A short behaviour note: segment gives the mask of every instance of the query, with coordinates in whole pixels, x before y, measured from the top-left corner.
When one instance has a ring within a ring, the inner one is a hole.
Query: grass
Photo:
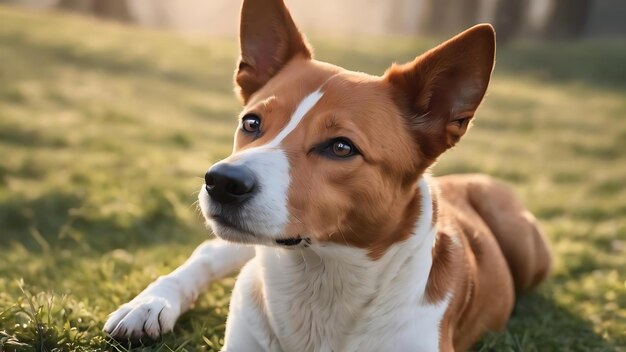
[[[205,168],[231,152],[231,136],[240,105],[232,94],[231,76],[237,51],[235,39],[184,40],[171,34],[114,25],[66,15],[27,12],[0,6],[0,279],[0,351],[64,350],[126,350],[128,346],[108,341],[101,330],[107,314],[142,290],[150,281],[178,266],[207,235],[193,203]],[[488,351],[626,351],[626,70],[626,44],[622,42],[582,42],[553,44],[518,43],[501,50],[493,83],[470,135],[435,167],[435,173],[484,172],[510,181],[537,215],[550,239],[556,260],[553,275],[539,290],[521,298],[505,333],[486,336],[474,349]],[[220,350],[232,277],[214,284],[191,311],[183,315],[173,333],[138,348],[157,351]],[[318,58],[358,70],[381,74],[391,61],[409,60],[433,43],[407,38],[368,40],[314,40]]]

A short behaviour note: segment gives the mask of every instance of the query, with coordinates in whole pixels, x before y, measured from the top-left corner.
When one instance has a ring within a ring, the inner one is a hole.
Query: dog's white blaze
[[[244,166],[251,170],[257,177],[260,191],[243,209],[242,214],[246,221],[248,228],[254,229],[256,234],[265,238],[277,238],[281,236],[289,217],[288,205],[288,191],[290,183],[290,167],[288,157],[279,145],[296,128],[307,114],[323,96],[323,92],[319,89],[304,97],[291,116],[289,121],[271,141],[263,145],[247,149],[235,154],[221,162]],[[211,203],[206,193],[201,190],[200,199],[201,210],[207,219]],[[216,226],[212,226],[214,230],[219,230]],[[263,240],[262,237],[255,240]]]
[[[295,111],[292,115],[288,123],[278,134],[274,139],[262,147],[274,148],[278,146],[282,141],[286,137],[297,127],[304,117],[315,105],[322,97],[323,93],[319,89],[314,92],[306,96],[298,105]]]
[[[286,126],[267,144],[246,150],[238,155],[232,163],[247,166],[257,176],[261,191],[245,209],[250,213],[247,220],[249,227],[268,237],[276,237],[280,236],[288,220],[289,214],[287,206],[288,200],[288,189],[290,184],[289,161],[283,150],[278,145],[297,127],[306,115],[322,97],[323,93],[319,89],[308,95],[299,103]]]
[[[180,313],[185,311],[196,298],[199,292],[211,279],[224,276],[233,270],[242,266],[253,254],[252,249],[243,247],[237,252],[232,250],[239,247],[218,240],[200,247],[185,264],[175,271],[152,284],[132,301],[110,315],[105,327],[106,332],[123,335],[128,331],[134,334],[142,328],[149,336],[156,337],[163,332],[171,330]],[[257,175],[261,191],[250,203],[245,206],[244,211],[249,227],[254,228],[257,234],[269,238],[280,236],[288,219],[287,199],[290,180],[288,159],[283,150],[277,147],[299,124],[305,116],[324,95],[319,89],[304,98],[298,105],[287,124],[272,141],[260,147],[252,148],[236,154],[223,161],[238,165],[244,165]],[[209,220],[211,203],[204,184],[199,192],[199,204],[204,217]],[[128,314],[137,310],[140,313]]]

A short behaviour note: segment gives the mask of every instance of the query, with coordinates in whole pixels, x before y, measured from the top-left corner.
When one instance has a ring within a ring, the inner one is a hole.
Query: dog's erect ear
[[[311,51],[306,41],[292,20],[291,16],[282,0],[244,0],[241,11],[240,34],[240,43],[241,55],[238,67],[235,73],[235,82],[242,99],[246,102],[250,96],[264,85],[292,58],[299,55],[305,58],[311,58]]]
[[[410,63],[392,66],[385,74],[384,78],[393,85],[394,96],[407,116],[410,126],[414,131],[422,152],[427,159],[434,161],[438,155],[457,143],[468,127],[470,122],[484,95],[489,82],[495,59],[495,33],[491,25],[484,24],[473,27],[420,56]]]

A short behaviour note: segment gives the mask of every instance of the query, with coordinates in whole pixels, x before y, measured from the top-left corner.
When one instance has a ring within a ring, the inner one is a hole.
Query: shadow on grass
[[[54,191],[33,199],[18,199],[14,198],[0,202],[0,229],[4,229],[2,236],[4,244],[18,244],[32,252],[61,249],[80,250],[91,253],[104,253],[117,248],[123,248],[130,251],[171,242],[184,243],[189,240],[189,233],[199,232],[197,228],[191,228],[190,224],[179,219],[169,199],[162,194],[153,194],[150,202],[144,212],[139,217],[131,214],[117,213],[103,215],[97,210],[86,210],[82,207],[85,202],[84,196]]]
[[[591,323],[578,316],[574,315],[565,308],[539,293],[529,293],[519,298],[505,333],[488,335],[472,349],[476,351],[499,351],[504,350],[521,351],[617,351],[613,346],[594,331]],[[586,346],[582,350],[580,346]]]
[[[0,123],[0,140],[4,144],[9,144],[22,147],[41,147],[50,149],[66,147],[70,144],[61,136],[58,137],[50,136],[37,129],[23,127],[16,124],[10,124]]]

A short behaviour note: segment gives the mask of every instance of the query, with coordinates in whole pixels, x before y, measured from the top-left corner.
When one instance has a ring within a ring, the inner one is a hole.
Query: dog
[[[244,106],[235,135],[233,154],[209,168],[199,194],[199,205],[216,238],[202,243],[183,265],[152,283],[143,292],[111,314],[103,329],[115,339],[153,338],[172,330],[179,315],[189,308],[207,284],[240,269],[232,294],[226,327],[224,351],[459,351],[469,349],[486,331],[501,331],[506,325],[517,294],[537,286],[549,274],[551,263],[550,251],[535,219],[506,185],[483,175],[456,175],[434,178],[427,172],[440,155],[461,140],[485,94],[495,62],[495,32],[487,23],[471,28],[404,65],[393,65],[381,76],[372,76],[313,60],[311,48],[294,23],[282,0],[244,0],[241,13],[240,42],[241,54],[234,81]]]

